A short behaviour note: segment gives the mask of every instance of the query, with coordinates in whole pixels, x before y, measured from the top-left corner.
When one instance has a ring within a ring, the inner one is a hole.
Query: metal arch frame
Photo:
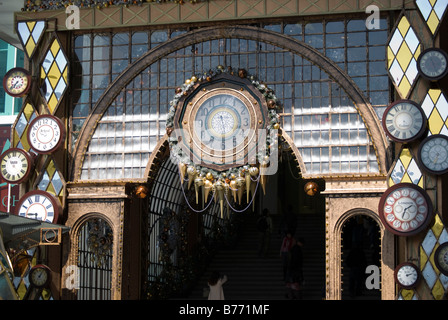
[[[238,26],[217,26],[198,29],[169,40],[150,50],[138,60],[129,66],[113,81],[109,87],[98,100],[91,115],[82,129],[78,138],[73,156],[70,173],[75,182],[80,179],[83,160],[93,133],[102,116],[112,102],[120,92],[132,79],[149,65],[177,50],[200,42],[225,38],[240,38],[250,40],[261,41],[275,45],[300,55],[327,72],[346,92],[353,102],[363,119],[377,154],[377,159],[379,163],[380,174],[386,174],[387,150],[388,142],[374,111],[372,106],[362,92],[346,72],[341,69],[321,53],[312,47],[287,36],[257,27],[236,25]],[[302,167],[301,171],[305,173],[307,168]]]

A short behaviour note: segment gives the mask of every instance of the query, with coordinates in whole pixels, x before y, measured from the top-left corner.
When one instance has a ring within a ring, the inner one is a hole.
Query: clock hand
[[[402,219],[404,219],[404,217],[406,210],[410,208],[411,207],[413,206],[411,205],[407,207],[403,210]]]

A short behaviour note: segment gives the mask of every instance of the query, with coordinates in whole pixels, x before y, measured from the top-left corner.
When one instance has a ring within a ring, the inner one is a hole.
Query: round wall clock
[[[61,120],[55,116],[49,115],[40,115],[33,120],[30,124],[28,131],[28,141],[33,149],[38,153],[43,154],[47,154],[56,151],[62,144],[65,138],[65,129],[63,124]]]
[[[33,167],[33,158],[27,151],[17,148],[10,148],[3,153],[0,157],[1,173],[2,178],[9,183],[18,184],[26,180],[29,176]]]
[[[418,153],[418,158],[420,163],[427,172],[434,174],[442,174],[448,172],[448,137],[444,135],[436,134],[438,135],[432,135],[424,139],[419,146]]]
[[[425,132],[427,120],[423,110],[418,104],[410,100],[400,100],[393,103],[387,107],[382,118],[382,125],[387,135],[393,140],[401,143],[413,141],[421,136]]]
[[[34,190],[27,193],[23,196],[21,198],[17,204],[15,214],[20,216],[38,220],[41,221],[51,223],[56,223],[58,219],[59,215],[61,211],[61,207],[58,200],[54,196],[47,192],[40,190]]]
[[[197,163],[216,170],[221,171],[247,163],[249,158],[254,155],[257,148],[259,130],[267,126],[267,108],[265,100],[256,88],[252,89],[249,81],[244,79],[235,80],[235,77],[223,73],[213,81],[199,84],[191,94],[179,100],[174,121],[174,129],[180,129],[182,136],[180,140],[184,151]]]
[[[33,266],[29,272],[29,280],[32,285],[37,288],[42,288],[46,287],[50,284],[51,278],[51,271],[49,267],[45,265],[40,264]]]
[[[407,236],[416,234],[426,228],[433,216],[433,208],[431,200],[425,191],[418,186],[411,183],[399,183],[387,189],[382,196],[379,203],[379,216],[386,229],[395,234],[401,236]]]
[[[406,262],[402,263],[395,268],[394,275],[395,280],[402,288],[406,289],[410,289],[416,287],[421,277],[420,271],[416,265],[412,263]]]
[[[21,97],[25,95],[29,90],[31,86],[31,76],[29,72],[25,69],[17,67],[12,69],[8,71],[4,77],[3,81],[3,85],[5,92],[14,97]]]
[[[419,56],[417,62],[417,68],[420,74],[425,78],[432,81],[436,81],[442,78],[447,74],[448,70],[448,57],[446,53],[442,50],[438,48],[430,48],[423,51]]]
[[[436,249],[434,257],[434,261],[436,266],[439,270],[442,273],[447,276],[448,276],[448,242],[444,242],[446,243],[443,243]]]

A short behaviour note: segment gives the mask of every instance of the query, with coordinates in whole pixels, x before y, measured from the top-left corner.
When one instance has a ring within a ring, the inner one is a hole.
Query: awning
[[[0,228],[3,234],[3,241],[7,246],[16,248],[21,247],[25,249],[28,247],[33,247],[39,245],[60,245],[62,235],[70,230],[70,228],[66,226],[44,222],[37,220],[3,212],[0,212]]]

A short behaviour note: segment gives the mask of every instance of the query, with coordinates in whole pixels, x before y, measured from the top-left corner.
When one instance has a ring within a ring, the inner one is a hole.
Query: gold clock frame
[[[268,108],[266,99],[260,91],[247,79],[225,73],[221,73],[209,81],[202,81],[195,84],[190,93],[180,98],[176,107],[176,113],[174,117],[174,123],[173,127],[180,136],[179,143],[191,160],[195,163],[205,167],[219,171],[222,171],[249,163],[256,164],[256,154],[262,141],[262,129],[266,129],[269,123],[268,114]],[[232,149],[222,150],[216,150],[206,145],[196,134],[194,128],[194,119],[203,102],[212,97],[220,94],[226,94],[234,96],[243,102],[249,112],[250,122],[250,131],[248,135]]]

